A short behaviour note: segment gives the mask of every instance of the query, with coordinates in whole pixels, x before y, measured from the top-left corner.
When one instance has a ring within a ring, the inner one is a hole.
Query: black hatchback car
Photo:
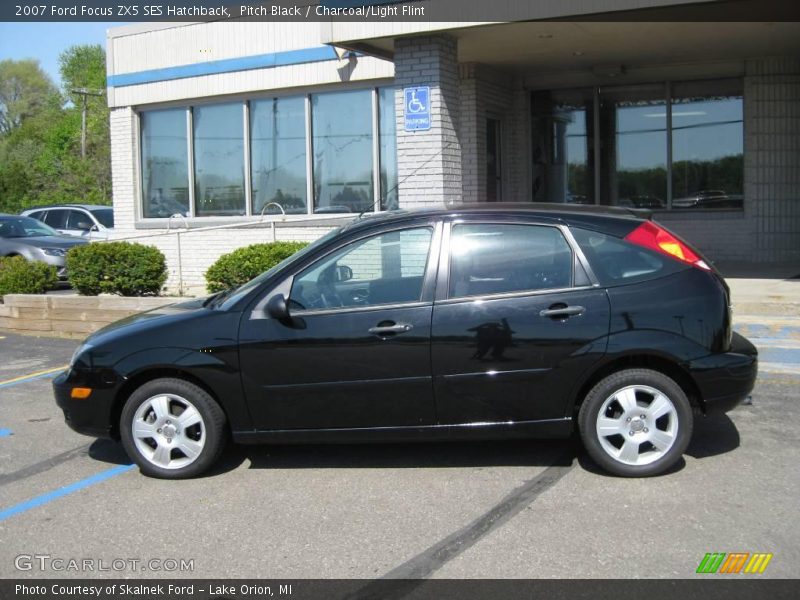
[[[169,479],[199,475],[215,462],[229,436],[239,443],[372,442],[569,436],[577,428],[590,457],[611,473],[626,476],[658,475],[679,460],[691,438],[694,416],[733,409],[752,391],[757,373],[757,349],[732,329],[728,286],[699,253],[669,231],[633,210],[541,205],[483,205],[479,207],[389,213],[361,219],[330,234],[238,289],[133,316],[92,334],[76,351],[68,369],[54,380],[55,395],[69,425],[79,433],[118,438],[145,474]]]

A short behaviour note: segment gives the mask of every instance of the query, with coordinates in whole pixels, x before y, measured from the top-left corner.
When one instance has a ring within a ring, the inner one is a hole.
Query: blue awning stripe
[[[320,46],[313,48],[308,48],[220,60],[122,74],[112,75],[107,78],[107,86],[112,87],[120,87],[186,78],[256,69],[275,68],[275,67],[336,60],[337,56],[335,50],[330,46]]]

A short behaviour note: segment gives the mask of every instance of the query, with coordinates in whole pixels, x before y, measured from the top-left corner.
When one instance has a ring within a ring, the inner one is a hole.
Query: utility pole
[[[87,120],[87,100],[88,96],[102,96],[103,92],[99,90],[94,90],[87,88],[73,88],[71,92],[82,96],[82,115],[81,138],[81,157],[84,161],[86,157],[86,142]]]

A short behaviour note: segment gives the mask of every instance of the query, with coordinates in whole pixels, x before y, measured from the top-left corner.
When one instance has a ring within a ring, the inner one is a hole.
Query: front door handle
[[[541,317],[554,318],[554,319],[561,318],[568,318],[574,316],[581,315],[586,309],[582,306],[553,306],[548,309],[542,310],[539,313]]]
[[[414,328],[409,324],[396,324],[392,323],[391,325],[379,325],[368,330],[370,334],[381,336],[388,336],[407,332]]]

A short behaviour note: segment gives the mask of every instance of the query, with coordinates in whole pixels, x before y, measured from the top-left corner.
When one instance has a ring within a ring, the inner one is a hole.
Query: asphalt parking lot
[[[742,406],[728,415],[700,420],[684,462],[669,475],[643,480],[623,480],[599,473],[575,441],[406,445],[229,447],[220,466],[206,478],[176,483],[142,477],[117,444],[79,436],[67,428],[49,390],[53,374],[68,361],[77,342],[0,334],[0,577],[164,577],[168,577],[375,578],[381,577],[504,578],[578,577],[627,578],[691,577],[708,552],[766,552],[774,555],[762,577],[787,578],[800,574],[800,525],[796,517],[800,477],[800,377],[788,367],[761,375],[750,406]],[[54,569],[53,559],[91,561],[95,568],[126,565],[121,571],[86,572]],[[785,366],[794,359],[780,356]]]

